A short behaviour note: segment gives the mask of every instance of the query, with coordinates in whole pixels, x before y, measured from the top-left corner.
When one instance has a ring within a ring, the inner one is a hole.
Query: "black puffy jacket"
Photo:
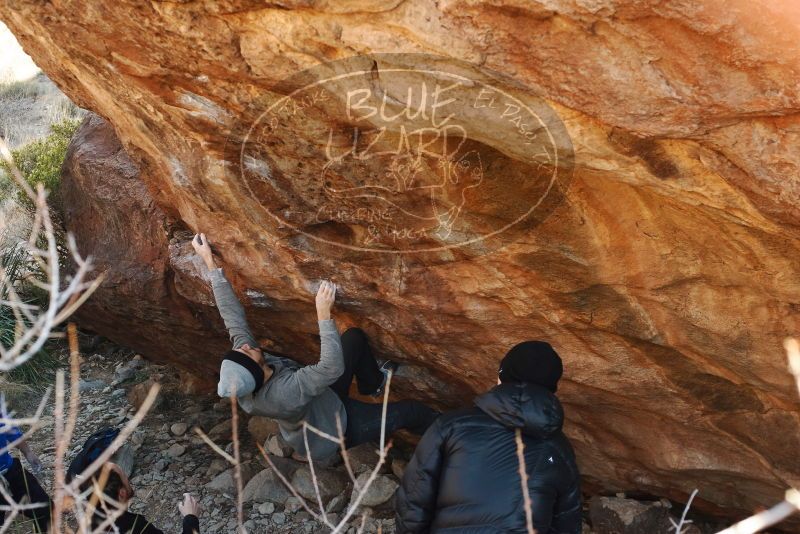
[[[562,432],[563,410],[557,398],[545,388],[528,384],[501,384],[476,399],[474,408],[457,411],[442,416],[427,430],[407,467],[396,499],[397,533],[527,533],[514,429],[520,428],[525,448],[525,459],[534,526],[538,534],[579,534],[581,530],[581,501],[578,472],[572,447]]]

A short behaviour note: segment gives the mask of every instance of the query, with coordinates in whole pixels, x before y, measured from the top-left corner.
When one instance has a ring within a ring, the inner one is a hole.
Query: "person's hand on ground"
[[[331,309],[335,299],[337,287],[331,282],[327,281],[323,281],[319,288],[316,297],[316,305],[318,317],[319,320],[327,320],[331,318]]]
[[[210,245],[205,234],[201,233],[195,235],[192,241],[192,245],[195,251],[201,258],[204,262],[209,270],[216,269],[217,266],[214,260]]]
[[[184,493],[184,500],[180,503],[178,505],[179,512],[181,513],[182,517],[189,515],[199,516],[200,512],[200,506],[196,498],[189,493]]]

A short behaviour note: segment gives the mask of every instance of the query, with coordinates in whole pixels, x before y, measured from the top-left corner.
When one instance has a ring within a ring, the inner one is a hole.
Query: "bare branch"
[[[754,534],[770,526],[777,524],[796,512],[800,509],[800,492],[794,489],[791,489],[787,491],[785,500],[773,507],[750,517],[724,530],[716,534]]]
[[[797,489],[791,488],[786,493],[785,500],[769,509],[754,515],[716,534],[753,534],[761,530],[778,523],[800,510],[800,493]],[[797,339],[789,338],[784,341],[784,347],[787,353],[790,371],[793,375],[800,395],[800,344]]]
[[[528,534],[536,534],[533,524],[532,505],[528,485],[528,478],[526,464],[524,454],[524,444],[522,438],[520,429],[515,429],[515,437],[521,488],[523,496],[523,501],[526,520],[526,525]]]
[[[304,420],[303,425],[303,433],[305,449],[308,456],[309,469],[312,477],[312,483],[314,487],[317,500],[323,520],[327,524],[328,522],[324,504],[321,495],[315,470],[313,457],[308,453],[310,450],[308,438],[308,425]]]
[[[337,412],[336,416],[336,420],[337,432],[339,440],[340,447],[342,452],[341,456],[342,456],[344,465],[349,476],[354,485],[356,484],[356,478],[354,473],[349,459],[349,455],[345,454],[346,448],[347,450],[344,434],[342,427],[340,415]]]
[[[680,519],[677,523],[670,517],[669,519],[676,534],[684,534],[684,525],[687,525],[693,522],[691,520],[687,520],[686,517],[694,499],[698,493],[698,489],[694,489],[690,496],[689,500],[684,508],[682,515]]]
[[[238,434],[238,415],[237,398],[235,394],[235,385],[234,390],[231,396],[232,424],[232,431],[234,458],[234,476],[237,488],[237,519],[238,531],[242,534],[246,534],[243,524],[244,520],[243,507],[243,493],[240,457],[240,446]]]
[[[70,402],[66,425],[63,421],[63,375],[60,370],[57,379],[56,408],[55,412],[56,450],[54,468],[54,497],[52,519],[52,530],[57,533],[61,531],[61,524],[64,500],[65,470],[65,455],[72,440],[78,414],[79,400],[80,357],[76,325],[71,322],[68,327],[70,354]]]
[[[212,448],[215,452],[221,456],[232,465],[236,465],[236,459],[230,455],[212,441],[199,427],[195,427],[194,430],[202,440]]]
[[[799,396],[800,396],[800,343],[797,339],[789,338],[784,341],[784,346],[787,352],[790,370],[794,377],[796,382]]]

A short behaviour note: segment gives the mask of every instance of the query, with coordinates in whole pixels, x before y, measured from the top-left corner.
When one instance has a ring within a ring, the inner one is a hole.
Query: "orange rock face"
[[[795,2],[629,1],[314,1],[157,3],[94,1],[49,3],[19,1],[0,4],[0,14],[30,55],[73,100],[108,119],[132,160],[127,160],[105,125],[94,119],[73,145],[68,170],[74,201],[66,218],[84,249],[109,268],[109,281],[80,316],[86,324],[155,358],[170,361],[212,378],[225,337],[187,239],[196,230],[209,234],[267,346],[310,362],[315,353],[312,289],[323,276],[340,283],[339,318],[367,329],[379,353],[415,365],[414,380],[398,381],[398,392],[456,405],[491,386],[504,351],[522,339],[545,338],[564,356],[566,375],[560,391],[587,484],[607,490],[640,490],[683,500],[696,487],[705,510],[744,513],[779,500],[786,485],[800,483],[800,411],[780,342],[800,329],[799,149],[800,8]]]

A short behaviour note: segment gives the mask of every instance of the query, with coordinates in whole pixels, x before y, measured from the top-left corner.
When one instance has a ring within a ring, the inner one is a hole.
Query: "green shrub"
[[[61,213],[61,205],[59,195],[59,189],[62,165],[66,154],[68,143],[80,124],[80,119],[72,119],[68,118],[50,126],[51,134],[41,139],[33,141],[17,149],[12,151],[13,159],[26,181],[34,188],[38,183],[42,183],[49,192],[49,203],[55,213]],[[0,182],[0,200],[15,196],[23,206],[33,209],[33,203],[24,192],[20,191],[10,174],[10,169],[4,160],[0,165],[3,172],[2,182]]]

